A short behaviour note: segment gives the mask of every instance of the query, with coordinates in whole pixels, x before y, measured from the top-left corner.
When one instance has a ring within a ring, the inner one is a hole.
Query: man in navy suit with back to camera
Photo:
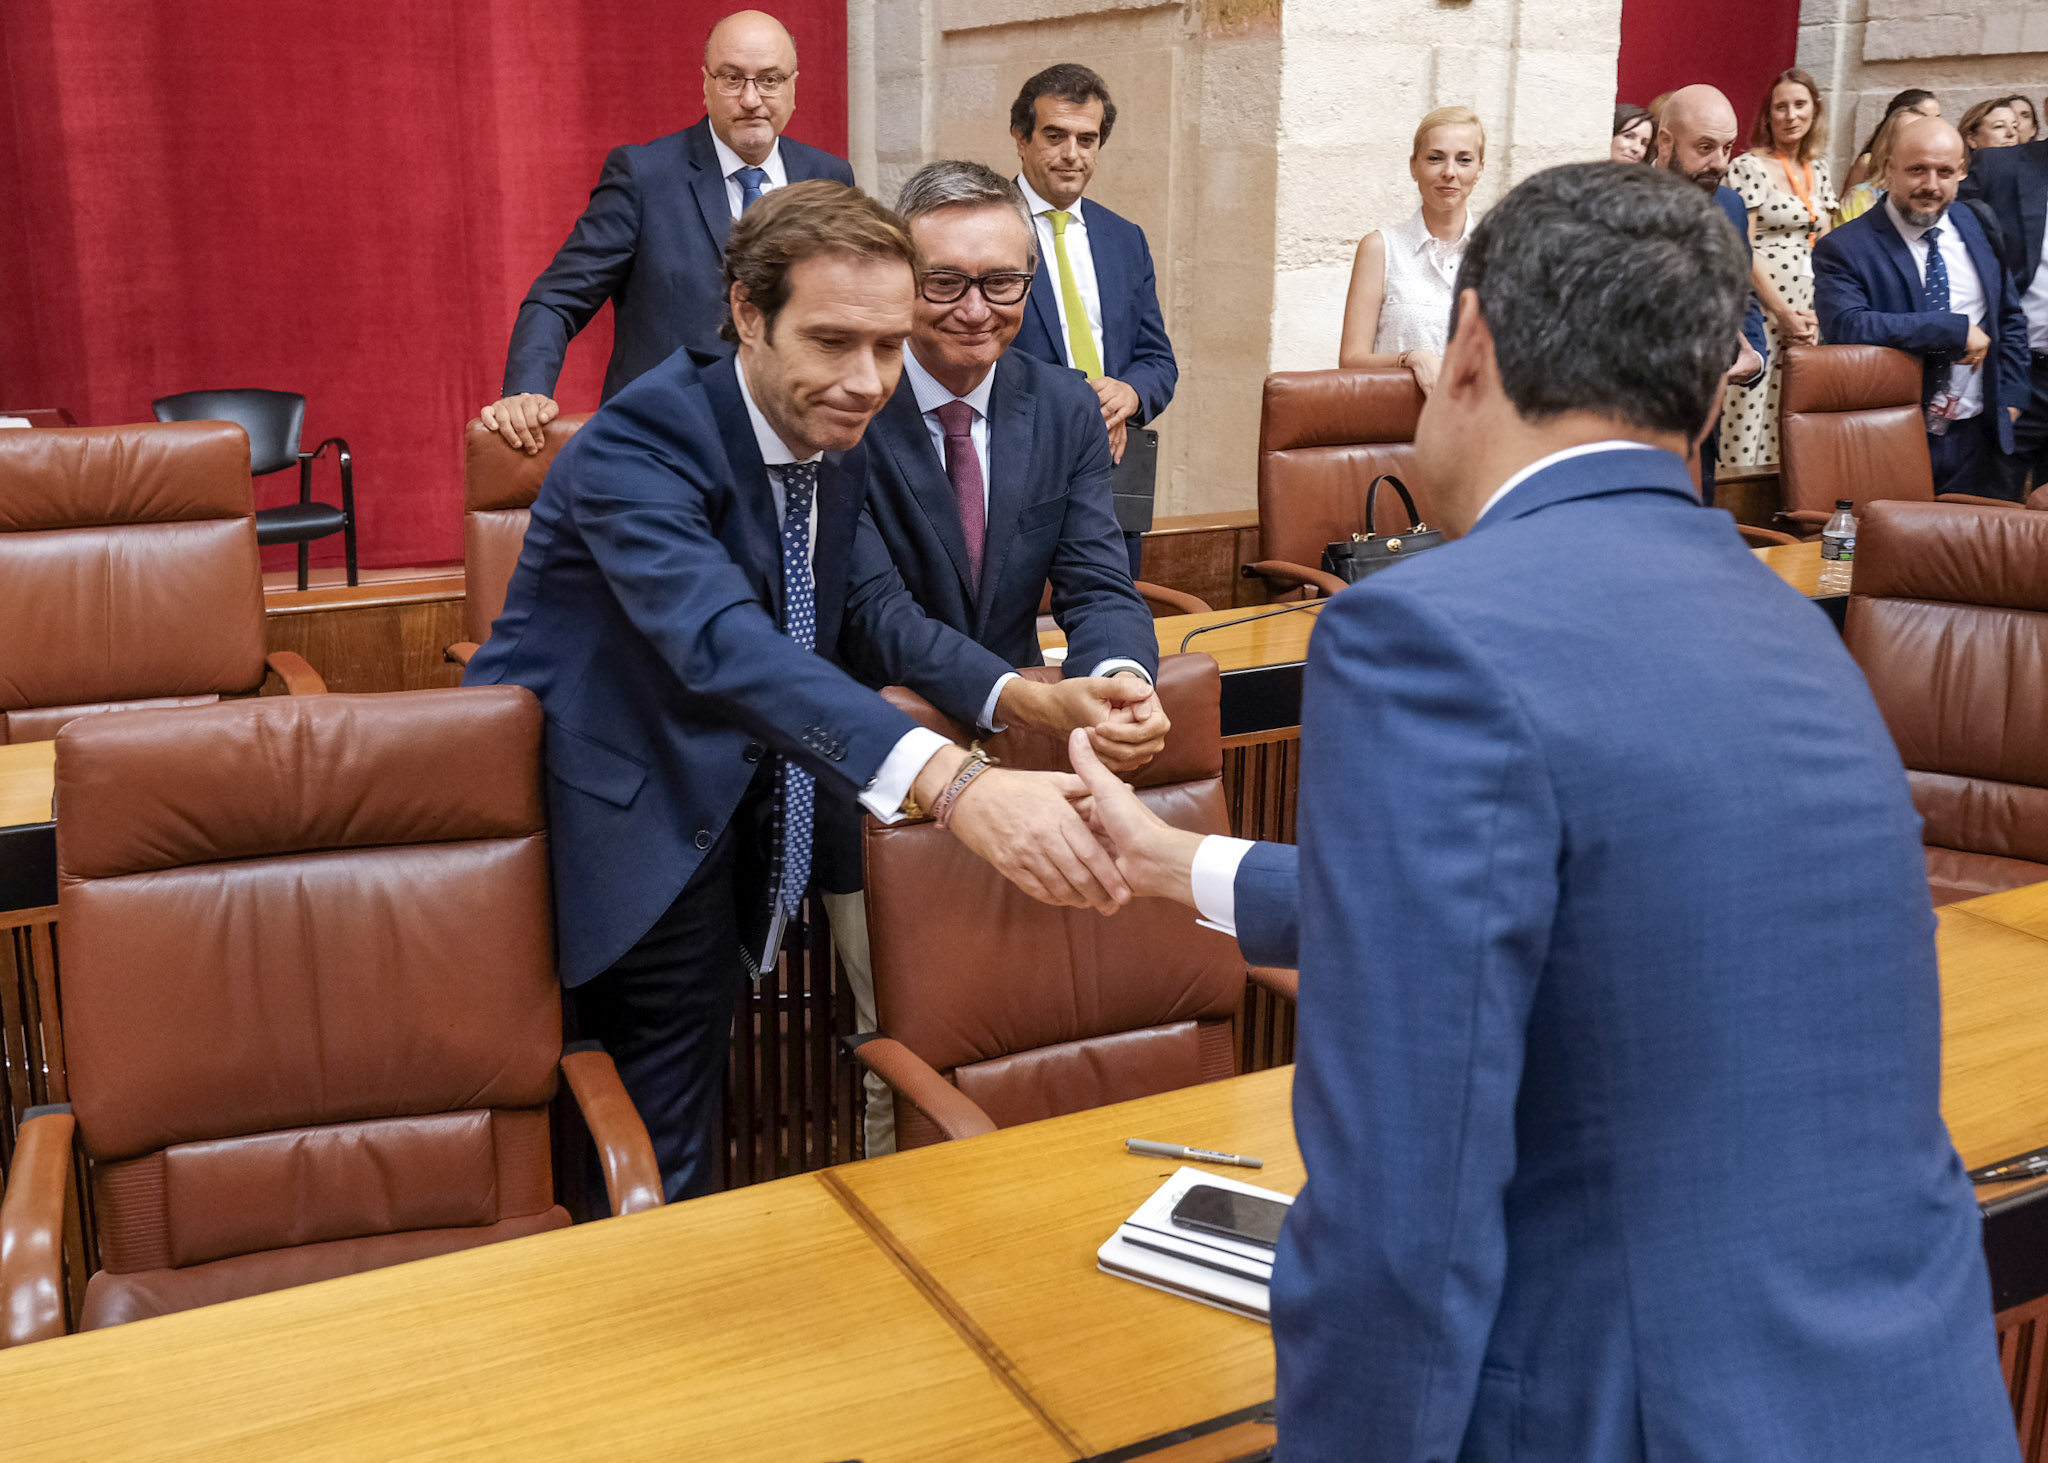
[[[1739,133],[1739,120],[1724,94],[1710,85],[1694,84],[1675,90],[1661,111],[1655,143],[1656,164],[1678,174],[1709,195],[1734,230],[1748,258],[1751,250],[1748,215],[1740,194],[1724,184]],[[1733,385],[1752,386],[1765,377],[1769,347],[1761,304],[1751,290],[1727,378]],[[1713,505],[1719,444],[1719,424],[1716,420],[1699,447],[1701,498],[1708,506]]]
[[[1040,256],[1026,316],[1014,343],[1018,351],[1080,372],[1094,389],[1109,434],[1112,462],[1122,460],[1128,429],[1152,423],[1171,402],[1179,372],[1159,305],[1153,261],[1142,229],[1094,201],[1082,202],[1102,146],[1108,144],[1118,113],[1102,78],[1086,66],[1061,62],[1027,79],[1011,108],[1010,129],[1020,160],[1018,184],[1037,229]],[[1125,535],[1133,579],[1139,575],[1140,534]]]
[[[2000,225],[2004,264],[2010,273],[2026,324],[2030,362],[2029,394],[2015,402],[2022,408],[2015,421],[2013,452],[2007,459],[2007,495],[2016,498],[2025,493],[2030,476],[2034,486],[2048,484],[2048,269],[2041,268],[2044,252],[2048,252],[2048,138],[2004,148],[1981,148],[1970,158],[1970,172],[1959,187],[1959,196],[1987,204]]]
[[[1271,1291],[1281,1459],[1400,1463],[2014,1463],[2019,1451],[1998,1355],[1978,1208],[1940,1114],[1940,1006],[1932,914],[1916,817],[1899,757],[1865,682],[1825,617],[1747,552],[1727,515],[1696,504],[1681,453],[1707,422],[1749,287],[1744,252],[1698,191],[1653,168],[1600,162],[1556,168],[1524,181],[1479,223],[1461,267],[1454,327],[1414,444],[1454,542],[1374,575],[1331,600],[1313,631],[1303,689],[1299,848],[1188,834],[1161,824],[1074,739],[1070,748],[1133,893],[1177,898],[1237,934],[1248,960],[1301,970],[1295,1128],[1309,1177],[1283,1228]],[[1759,796],[1756,765],[1786,772]]]
[[[558,959],[576,1032],[606,1046],[649,1129],[670,1200],[708,1188],[728,1033],[744,979],[773,968],[783,931],[810,884],[817,789],[836,790],[886,822],[928,811],[1034,897],[1114,910],[1122,880],[1068,803],[1072,779],[999,769],[914,722],[828,660],[846,618],[849,557],[868,482],[861,434],[895,388],[913,309],[915,247],[900,220],[860,192],[813,180],[778,191],[735,225],[725,260],[734,355],[695,360],[680,351],[623,390],[561,448],[540,490],[500,618],[467,669],[466,684],[524,684],[542,702]],[[963,721],[976,713],[928,663],[898,663],[887,646],[874,648],[881,669]]]
[[[702,64],[705,117],[684,131],[611,151],[584,212],[554,259],[535,281],[518,311],[508,351],[502,399],[481,409],[481,420],[517,449],[539,452],[545,426],[559,413],[553,395],[569,343],[608,299],[614,302],[614,347],[602,389],[604,400],[681,348],[717,353],[724,308],[720,261],[732,223],[757,199],[793,182],[822,178],[852,185],[853,174],[846,160],[782,136],[795,108],[797,59],[794,41],[779,21],[761,11],[740,11],[717,22],[707,40]]]
[[[1884,202],[1827,235],[1814,250],[1816,308],[1824,338],[1832,343],[1888,346],[1920,356],[1924,365],[1923,398],[1935,492],[2018,500],[2021,494],[2006,461],[2015,448],[2014,420],[2031,397],[2027,322],[2015,286],[1980,222],[1968,207],[1952,207],[1970,160],[1959,132],[1940,117],[1910,117],[1903,120],[1890,153]]]
[[[1142,765],[1163,746],[1168,722],[1149,688],[1159,659],[1151,614],[1134,587],[1109,497],[1109,443],[1095,392],[1073,372],[1008,348],[1025,314],[1036,258],[1033,225],[1015,185],[979,163],[940,160],[907,179],[896,202],[923,260],[902,382],[867,432],[868,500],[856,540],[847,618],[848,666],[871,685],[888,684],[890,665],[924,665],[933,679],[951,679],[956,703],[977,707],[971,721],[986,730],[1021,721],[1062,735],[1076,724],[1093,726],[1097,751],[1118,771]],[[862,1031],[875,1029],[855,809],[849,800],[834,799],[836,880],[822,868],[819,876]],[[1055,618],[1068,637],[1064,680],[1050,684],[1019,678],[1013,667],[1040,665],[1037,611],[1049,583]],[[869,1074],[865,1152],[872,1157],[893,1148],[893,1104],[886,1083]]]

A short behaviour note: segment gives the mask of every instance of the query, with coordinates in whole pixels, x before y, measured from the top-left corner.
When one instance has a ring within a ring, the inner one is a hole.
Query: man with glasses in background
[[[501,399],[481,409],[481,420],[514,447],[537,454],[559,409],[553,395],[569,342],[609,298],[615,305],[614,344],[601,395],[606,400],[681,347],[721,353],[721,260],[731,224],[759,197],[789,183],[820,178],[852,185],[852,169],[844,159],[781,136],[794,110],[798,60],[793,39],[779,20],[751,9],[726,16],[710,31],[703,60],[705,118],[681,132],[611,151],[588,205],[552,262],[535,281],[520,308],[511,337]]]
[[[978,731],[1025,724],[1061,736],[1085,726],[1100,757],[1117,771],[1140,767],[1161,749],[1169,725],[1151,685],[1159,660],[1150,612],[1135,589],[1111,503],[1109,435],[1095,389],[1073,371],[1009,348],[1023,322],[1038,260],[1033,226],[1017,186],[979,163],[943,160],[923,167],[904,184],[896,204],[917,246],[922,268],[901,381],[866,433],[869,497],[854,540],[842,656],[856,677],[878,688],[916,668],[924,685],[946,686],[951,705],[979,707]],[[876,1029],[857,836],[860,816],[850,797],[821,795],[818,876],[863,1032]],[[1061,681],[1021,679],[1013,668],[1041,664],[1036,615],[1049,583],[1054,617],[1069,639]],[[871,1157],[893,1148],[893,1108],[886,1085],[870,1076],[865,1151]]]

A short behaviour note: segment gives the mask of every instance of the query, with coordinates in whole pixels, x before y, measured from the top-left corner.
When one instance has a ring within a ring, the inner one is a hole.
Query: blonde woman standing
[[[1456,276],[1474,223],[1467,201],[1484,167],[1485,133],[1477,115],[1466,107],[1443,107],[1426,114],[1415,133],[1409,168],[1421,196],[1418,211],[1400,224],[1366,234],[1357,247],[1343,322],[1339,363],[1341,367],[1398,366],[1409,370],[1425,395],[1434,387],[1447,337]]]
[[[1722,421],[1719,465],[1724,471],[1775,464],[1779,461],[1778,407],[1782,377],[1782,349],[1785,345],[1819,343],[1811,249],[1831,226],[1838,203],[1825,159],[1819,156],[1824,137],[1824,106],[1815,81],[1797,67],[1781,74],[1772,85],[1756,118],[1750,151],[1733,162],[1726,181],[1745,203],[1753,247],[1752,284],[1764,310],[1771,351],[1766,379],[1749,388],[1730,387]]]

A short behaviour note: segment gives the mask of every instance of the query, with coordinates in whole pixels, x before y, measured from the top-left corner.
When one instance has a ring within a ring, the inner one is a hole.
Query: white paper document
[[[1183,1228],[1172,1223],[1171,1212],[1190,1187],[1202,1184],[1292,1204],[1293,1197],[1184,1165],[1122,1224],[1098,1252],[1098,1268],[1107,1273],[1263,1322],[1270,1322],[1269,1291],[1273,1252],[1259,1246]]]

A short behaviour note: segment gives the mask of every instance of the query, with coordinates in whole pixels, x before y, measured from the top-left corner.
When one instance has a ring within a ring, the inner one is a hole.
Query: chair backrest
[[[104,1266],[113,1273],[181,1267],[253,1252],[396,1232],[486,1226],[553,1207],[546,1109],[562,1052],[539,761],[540,707],[523,688],[489,688],[376,695],[260,698],[189,712],[95,718],[66,727],[56,746],[60,936],[70,1095],[93,1176]]]
[[[77,715],[144,704],[191,705],[258,688],[264,677],[265,619],[246,436],[232,423],[202,423],[0,432],[0,734],[0,742],[44,740]]]
[[[1922,364],[1911,354],[1876,346],[1784,346],[1780,401],[1782,500],[1786,512],[1830,513],[1839,498],[1862,504],[1875,500],[1933,501],[1933,478],[1921,407]]]
[[[226,421],[240,425],[248,436],[251,475],[260,476],[295,466],[302,438],[306,399],[302,394],[253,388],[184,392],[156,399],[151,406],[158,422]]]
[[[1948,883],[1961,893],[1980,892],[2048,878],[2048,614],[2048,514],[1961,505],[1877,502],[1866,505],[1860,517],[1853,588],[1846,615],[1844,639],[1866,675],[1905,764],[1928,846],[1955,852]]]
[[[931,823],[885,826],[869,818],[864,833],[871,944],[879,1024],[1006,1126],[1220,1078],[1236,1071],[1231,1019],[1243,999],[1247,968],[1234,940],[1198,925],[1186,909],[1162,900],[1135,901],[1113,917],[1038,904]],[[1152,809],[1178,826],[1214,833],[1229,832],[1221,782],[1219,676],[1213,658],[1197,654],[1165,657],[1158,686],[1173,728],[1165,751],[1131,781]],[[1015,729],[989,740],[990,749],[1009,766],[1068,769],[1063,741]],[[937,1140],[936,1127],[904,1102],[898,1105],[898,1144],[908,1147]],[[888,694],[927,724],[958,735],[928,704],[899,689]]]
[[[465,575],[464,638],[480,646],[489,636],[492,624],[502,611],[505,594],[522,548],[530,509],[559,448],[589,419],[589,414],[559,416],[546,427],[543,450],[531,456],[509,446],[498,434],[472,419],[465,433],[464,501]]]
[[[1435,519],[1426,485],[1417,479],[1412,442],[1423,399],[1410,372],[1396,367],[1273,373],[1265,381],[1261,414],[1258,489],[1262,557],[1319,568],[1326,545],[1364,531],[1366,490],[1377,475],[1391,472],[1408,486],[1424,519]],[[1382,490],[1377,503],[1378,530],[1391,531],[1408,527],[1398,495]]]

